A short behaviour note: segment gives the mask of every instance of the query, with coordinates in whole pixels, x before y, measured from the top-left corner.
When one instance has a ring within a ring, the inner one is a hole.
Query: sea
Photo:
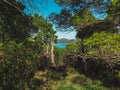
[[[65,42],[61,42],[59,43],[55,43],[54,46],[56,46],[60,48],[64,48],[69,44]]]

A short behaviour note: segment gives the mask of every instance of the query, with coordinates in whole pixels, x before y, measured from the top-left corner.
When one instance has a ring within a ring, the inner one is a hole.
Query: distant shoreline
[[[77,40],[75,39],[71,39],[61,38],[63,39],[58,39],[57,43],[73,43]]]

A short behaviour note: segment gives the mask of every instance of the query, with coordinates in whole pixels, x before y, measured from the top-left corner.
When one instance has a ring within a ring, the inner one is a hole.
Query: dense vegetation
[[[35,6],[34,0],[1,0],[0,3],[0,90],[120,90],[120,36],[119,32],[120,22],[120,0],[111,0],[113,1],[107,0],[55,0],[55,2],[63,8],[60,14],[53,14],[49,16],[48,20],[53,22],[51,24],[41,16],[37,14],[31,15],[25,14],[23,10],[27,8],[28,9],[34,10],[39,7]],[[67,45],[66,48],[60,48],[53,45],[57,40],[56,31],[52,28],[53,24],[57,27],[56,28],[62,31],[76,29],[77,33],[76,37],[76,41]],[[100,14],[107,13],[107,17],[102,20],[98,19],[93,16],[93,12]],[[42,1],[36,0],[40,4],[45,4],[40,2]],[[92,12],[91,8],[95,8]]]

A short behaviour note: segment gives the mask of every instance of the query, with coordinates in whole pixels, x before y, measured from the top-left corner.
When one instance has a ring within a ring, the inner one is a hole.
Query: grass
[[[98,80],[94,80],[94,81],[89,78],[86,77],[82,74],[81,74],[74,69],[72,68],[68,68],[67,71],[67,75],[64,79],[58,80],[49,80],[49,82],[48,82],[51,89],[52,90],[110,90],[110,88],[105,88],[107,87],[102,86],[102,82],[101,82]],[[112,89],[115,90],[117,89]]]

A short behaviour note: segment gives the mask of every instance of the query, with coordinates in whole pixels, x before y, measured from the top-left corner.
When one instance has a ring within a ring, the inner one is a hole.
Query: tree
[[[66,27],[69,28],[68,30],[71,30],[71,26],[73,26],[72,28],[75,26],[71,24],[71,19],[74,19],[70,17],[77,15],[75,14],[77,14],[78,17],[80,15],[82,19],[82,15],[85,16],[87,16],[83,13],[86,13],[83,11],[88,11],[90,15],[95,13],[100,14],[106,13],[108,5],[109,5],[110,1],[111,0],[55,0],[56,3],[62,7],[63,7],[63,8],[60,14],[58,15],[59,14],[54,14],[50,16],[50,19],[53,19],[50,21],[54,21],[52,22],[57,26],[55,27],[59,27],[61,29],[62,27],[62,31],[65,30],[63,31],[67,30],[66,28]],[[86,20],[87,22],[85,23],[88,23],[90,18],[89,17],[88,21]],[[64,17],[62,19],[58,18],[60,17]],[[56,22],[54,23],[55,19],[57,22],[56,24]]]
[[[31,25],[30,27],[31,23],[30,25],[31,22],[29,18],[29,17],[31,16],[25,15],[24,16],[23,11],[25,7],[21,4],[23,3],[17,1],[17,2],[14,0],[9,1],[3,0],[1,1],[0,2],[0,39],[2,42],[6,42],[10,40],[15,40],[16,42],[20,42],[25,40],[29,35],[30,37],[31,29]],[[28,18],[29,19],[29,23],[28,20]]]
[[[57,4],[70,10],[73,12],[78,12],[83,9],[85,8],[89,9],[94,8],[95,11],[101,13],[102,12],[106,12],[107,8],[107,6],[110,2],[110,0],[55,0],[55,1]]]
[[[67,53],[67,55],[72,54],[80,53],[79,52],[81,48],[80,47],[80,42],[78,40],[76,43],[72,43],[67,45],[65,49]]]
[[[78,38],[79,38],[80,35],[79,35],[83,30],[81,29],[88,29],[89,26],[92,30],[93,29],[95,28],[91,26],[93,25],[94,26],[100,23],[102,28],[106,28],[106,24],[108,26],[109,30],[114,29],[115,29],[115,27],[119,26],[119,23],[111,22],[117,20],[116,22],[119,22],[119,0],[111,0],[113,1],[107,0],[86,0],[88,1],[84,0],[60,0],[62,1],[58,0],[55,0],[57,4],[63,7],[63,9],[59,15],[57,14],[53,14],[52,17],[49,17],[53,20],[53,24],[55,20],[56,21],[55,23],[57,27],[62,28],[64,29],[61,30],[60,28],[61,31],[72,30],[70,27],[76,27],[73,29],[78,29],[76,30],[80,33],[77,34]],[[101,14],[107,14],[107,18],[104,20],[103,21],[101,20],[96,19],[93,15],[94,14],[98,14],[102,16]],[[59,19],[59,18],[61,16],[65,18]],[[63,28],[66,27],[70,29]],[[68,15],[69,13],[69,17],[67,17]],[[109,27],[112,26],[113,28]],[[117,14],[115,13],[116,11],[117,13]],[[115,18],[114,20],[112,19]],[[64,10],[65,8],[65,12]],[[94,30],[93,31],[94,33]]]
[[[62,9],[60,13],[60,14],[53,13],[48,17],[48,21],[52,22],[57,30],[61,31],[65,32],[63,31],[71,30],[71,31],[75,28],[72,27],[71,20],[71,15],[72,15],[69,10],[65,9]]]
[[[34,78],[34,74],[35,72],[41,64],[41,59],[42,55],[39,53],[41,53],[40,51],[42,48],[36,45],[36,43],[30,41],[26,41],[26,43],[19,43],[19,44],[14,41],[10,41],[6,44],[1,44],[0,49],[0,54],[1,52],[0,56],[1,60],[0,61],[0,89],[5,90],[9,89],[13,90],[14,88],[14,90],[19,89],[23,89],[27,88],[24,86],[29,86],[27,87],[31,88],[31,82]]]
[[[31,34],[35,32],[36,29],[31,22],[32,16],[26,15],[23,12],[24,8],[25,8],[23,4],[17,0],[1,0],[0,3],[0,74],[0,89],[5,90],[9,89],[13,90],[20,89],[25,89],[26,84],[29,88],[30,83],[33,78],[35,72],[38,68],[40,66],[41,56],[42,56],[40,50],[42,49],[40,45],[38,48],[38,46],[34,41],[30,40],[30,38]]]
[[[107,19],[110,21],[114,22],[116,25],[116,26],[120,26],[120,11],[119,13],[120,5],[120,1],[118,0],[112,0],[112,1],[109,6],[107,13],[108,13]]]
[[[72,29],[76,29],[77,33],[76,37],[80,39],[81,39],[81,51],[84,52],[83,41],[85,38],[89,38],[91,36],[96,32],[100,32],[105,31],[109,32],[114,33],[118,32],[118,29],[116,24],[109,19],[111,18],[107,19],[107,18],[103,20],[98,20],[100,19],[94,18],[96,17],[92,15],[95,13],[96,13],[100,15],[101,14],[107,13],[109,18],[109,14],[112,17],[110,13],[110,8],[113,8],[110,6],[114,6],[111,3],[115,2],[114,0],[113,1],[107,0],[77,0],[73,1],[75,0],[64,0],[58,1],[60,0],[55,0],[57,4],[63,7],[63,11],[65,7],[65,10],[68,12],[62,11],[61,11],[60,15],[56,14],[52,15],[52,17],[49,17],[53,20],[53,24],[55,20],[56,21],[55,24],[57,24],[56,26],[63,29],[64,31],[71,30],[73,30],[69,27],[75,27]],[[59,20],[59,16],[65,17],[61,19],[60,18]],[[65,27],[69,28],[70,29],[63,28]],[[115,10],[118,11],[118,8]],[[59,30],[63,31],[61,29]],[[117,2],[119,1],[116,1],[116,3]],[[69,13],[69,17],[68,15]],[[119,18],[119,15],[118,16]]]
[[[57,37],[58,36],[55,36],[56,31],[53,30],[52,25],[53,24],[49,23],[40,16],[39,17],[36,13],[33,18],[33,25],[37,28],[38,28],[39,31],[38,32],[37,36],[35,37],[37,41],[37,42],[41,42],[46,49],[45,48],[46,52],[45,50],[44,55],[47,57],[49,57],[49,53],[50,55],[50,59],[52,64],[55,66],[54,53],[53,54],[54,50],[54,42],[56,41]]]
[[[113,65],[115,64],[119,61],[120,57],[119,58],[120,54],[119,56],[120,52],[120,39],[119,41],[120,35],[116,33],[114,34],[112,34],[108,32],[102,32],[100,33],[94,33],[91,37],[84,40],[83,43],[85,50],[88,55],[90,55],[90,57],[96,58],[101,60],[105,60],[105,62],[109,65]]]

